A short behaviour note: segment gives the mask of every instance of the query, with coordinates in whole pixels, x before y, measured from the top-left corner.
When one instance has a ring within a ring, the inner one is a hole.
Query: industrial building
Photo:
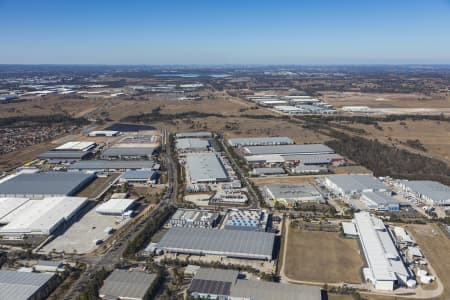
[[[327,146],[322,144],[296,144],[292,145],[287,145],[265,146],[247,146],[242,148],[243,155],[266,155],[277,154],[281,155],[296,154],[316,155],[321,154],[331,154],[336,152]]]
[[[40,272],[51,272],[55,273],[58,272],[62,272],[66,269],[64,265],[61,261],[60,261],[40,260],[33,266],[33,267],[35,271]]]
[[[57,285],[56,275],[49,273],[21,272],[5,270],[0,270],[0,299],[10,300],[41,300],[47,298]]]
[[[91,137],[114,137],[120,135],[120,133],[119,131],[111,130],[99,130],[97,131],[93,131],[89,132],[88,136]]]
[[[54,149],[54,151],[89,151],[91,150],[97,146],[97,144],[93,142],[74,141],[72,142],[68,142]]]
[[[165,234],[159,242],[157,247],[165,252],[199,255],[214,255],[245,259],[272,260],[275,237],[273,233],[253,231],[235,230],[221,230],[198,228],[173,227]]]
[[[136,184],[152,184],[157,183],[157,182],[159,178],[159,173],[155,171],[141,170],[131,170],[123,173],[119,179],[119,182],[125,183]]]
[[[342,226],[343,232],[345,237],[352,238],[357,238],[359,237],[355,224],[352,222],[342,222]]]
[[[403,190],[410,193],[416,197],[423,200],[430,205],[450,205],[450,187],[447,186],[435,181],[421,180],[410,180],[412,181],[404,180],[400,180],[396,182]]]
[[[400,211],[400,203],[396,200],[389,194],[385,192],[373,191],[368,192],[363,192],[360,199],[367,207],[367,208],[371,210],[384,211]]]
[[[279,202],[287,206],[293,206],[297,203],[304,202],[320,202],[324,201],[322,194],[316,189],[313,185],[305,183],[301,183],[297,184],[277,184],[267,185],[262,188],[262,191],[266,199],[266,200],[270,200],[275,202]]]
[[[99,295],[100,299],[105,299],[109,300],[114,299],[140,300],[144,300],[148,299],[155,287],[158,281],[158,277],[157,274],[143,272],[136,270],[131,271],[127,270],[115,269],[103,282],[103,284],[99,291]]]
[[[224,229],[233,230],[239,230],[262,231],[266,231],[268,224],[269,214],[266,210],[254,209],[232,209],[228,211],[225,221],[224,219]]]
[[[220,220],[220,215],[215,212],[203,210],[183,209],[179,208],[173,215],[169,221],[169,226],[174,227],[204,228],[211,228],[216,227]]]
[[[301,164],[291,168],[291,172],[294,174],[315,174],[326,173],[329,171],[327,167],[320,166],[316,165],[305,165]]]
[[[221,159],[214,153],[190,153],[186,155],[185,163],[186,162],[185,166],[187,178],[189,183],[214,183],[226,181],[230,181],[228,173],[225,168]]]
[[[118,215],[118,216],[122,215],[127,211],[131,210],[135,204],[135,200],[133,199],[123,199],[113,198],[99,205],[96,209],[96,213],[104,215]]]
[[[186,138],[212,138],[213,136],[214,135],[210,132],[203,131],[199,131],[197,132],[181,132],[176,134],[175,136],[177,139]]]
[[[87,198],[81,197],[50,197],[37,200],[30,200],[23,202],[21,200],[20,205],[13,207],[9,207],[10,211],[3,215],[0,220],[0,224],[6,224],[0,228],[0,235],[12,237],[21,237],[27,235],[34,235],[43,236],[51,234],[63,225],[71,221],[72,218],[78,214],[87,203]]]
[[[228,139],[228,144],[233,147],[252,146],[258,146],[287,145],[294,144],[293,140],[287,137],[248,137],[246,138],[234,138]]]
[[[251,172],[251,174],[256,176],[275,175],[281,175],[286,174],[286,172],[283,168],[279,167],[273,167],[271,168],[254,168]]]
[[[177,139],[175,143],[175,148],[177,152],[196,152],[209,151],[210,147],[210,144],[208,140],[206,140],[198,138],[183,138],[181,139]]]
[[[84,161],[78,161],[68,166],[68,170],[75,171],[75,170],[82,171],[95,171],[99,172],[104,171],[120,171],[137,170],[146,169],[151,170],[155,164],[153,160],[143,160],[141,161],[133,160],[86,160]]]
[[[337,165],[342,165],[346,163],[345,158],[338,154],[334,153],[329,153],[327,154],[291,154],[283,155],[284,161],[291,163],[299,163],[305,165],[330,165],[328,164]]]
[[[37,156],[38,159],[46,160],[52,163],[71,162],[84,159],[87,159],[93,156],[92,152],[88,151],[48,151],[43,153],[42,153]]]
[[[324,181],[325,186],[331,190],[336,194],[343,196],[350,196],[358,194],[358,195],[364,192],[371,192],[375,191],[386,192],[389,188],[372,175],[333,175],[331,176],[327,176]]]
[[[267,155],[257,155],[245,156],[244,158],[249,166],[253,166],[280,165],[286,162],[283,156],[278,154],[269,154]]]
[[[405,265],[403,259],[400,255],[394,243],[393,237],[390,231],[384,224],[382,220],[373,216],[367,212],[355,213],[354,222],[360,238],[360,242],[367,265],[363,270],[363,274],[366,281],[371,282],[377,290],[391,291],[400,286],[406,286],[408,280],[412,279],[412,275],[410,271]]]
[[[120,147],[114,146],[102,152],[101,157],[103,159],[122,159],[126,160],[139,159],[148,159],[157,154],[157,147]]]
[[[0,197],[18,197],[38,199],[46,197],[50,197],[73,196],[85,187],[97,177],[93,174],[88,174],[80,172],[42,172],[29,174],[25,173],[17,175],[6,181],[0,183]]]
[[[204,299],[215,299],[230,300],[234,299],[247,300],[271,300],[275,299],[292,300],[322,300],[322,292],[320,287],[295,284],[284,284],[259,280],[242,279],[238,271],[233,270],[204,268],[199,268],[195,273],[188,289],[188,293],[190,297]]]

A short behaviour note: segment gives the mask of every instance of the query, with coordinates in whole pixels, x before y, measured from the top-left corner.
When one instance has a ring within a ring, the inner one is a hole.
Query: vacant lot
[[[98,177],[91,183],[88,186],[78,193],[77,197],[87,197],[91,199],[95,199],[100,196],[102,192],[110,186],[120,175],[120,173],[113,173],[106,177]]]
[[[448,255],[450,252],[450,241],[440,228],[434,224],[430,224],[426,225],[408,225],[407,229],[409,230],[423,251],[425,256],[437,273],[437,277],[439,277],[443,284],[445,289],[444,295],[439,299],[450,299],[450,256]]]
[[[361,277],[360,273],[363,266],[363,262],[359,252],[359,246],[356,240],[341,238],[338,233],[330,232],[310,231],[306,231],[290,228],[287,244],[285,264],[285,275],[294,280],[319,282],[334,283],[344,282],[351,283],[361,283]]]
[[[306,175],[304,176],[280,176],[264,177],[260,177],[250,178],[251,181],[258,185],[275,184],[286,184],[305,183],[310,183],[314,182],[316,178],[321,176],[314,175],[308,176],[310,175]]]

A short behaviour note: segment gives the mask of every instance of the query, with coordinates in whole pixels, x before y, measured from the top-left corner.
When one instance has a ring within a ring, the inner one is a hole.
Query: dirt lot
[[[439,277],[445,288],[444,295],[438,299],[446,300],[450,299],[450,256],[448,255],[450,252],[450,241],[440,228],[434,224],[429,224],[427,225],[408,225],[407,230],[409,230],[413,237],[421,248],[425,256],[437,273],[437,277]]]
[[[249,179],[257,185],[274,184],[300,183],[312,183],[319,176],[311,176],[305,175],[307,176],[281,176],[263,177],[259,177],[251,178]]]
[[[287,244],[287,248],[285,264],[285,273],[291,279],[295,280],[321,282],[336,283],[340,282],[357,283],[361,283],[361,277],[360,273],[363,266],[363,262],[359,252],[359,246],[356,240],[340,238],[338,233],[315,231],[304,231],[296,229],[289,229],[289,239]]]
[[[110,184],[116,180],[119,175],[120,177],[120,173],[114,173],[106,177],[99,177],[95,179],[95,180],[79,193],[78,192],[77,196],[82,197],[87,197],[91,199],[94,199],[98,197]]]

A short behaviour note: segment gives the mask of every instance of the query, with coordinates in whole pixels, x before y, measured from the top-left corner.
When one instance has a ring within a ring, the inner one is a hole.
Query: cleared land
[[[91,199],[94,199],[100,196],[102,192],[112,184],[120,175],[120,173],[113,173],[106,177],[98,177],[90,184],[77,195],[77,196],[82,197],[87,197]]]
[[[361,283],[361,278],[360,271],[363,266],[363,262],[359,252],[359,246],[356,240],[341,238],[338,233],[333,232],[311,231],[307,231],[290,228],[287,244],[285,264],[285,273],[287,277],[294,280],[316,282],[337,283],[341,282],[354,283]]]
[[[444,294],[439,299],[450,299],[450,256],[448,255],[450,252],[450,241],[440,228],[434,224],[429,224],[427,225],[408,225],[407,229],[410,231],[423,251],[425,256],[437,273],[437,277],[441,280],[444,286]]]

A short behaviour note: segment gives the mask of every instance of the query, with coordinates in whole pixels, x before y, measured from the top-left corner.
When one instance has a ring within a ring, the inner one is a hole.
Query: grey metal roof
[[[334,153],[334,150],[325,145],[321,144],[306,144],[300,145],[294,144],[296,145],[287,145],[265,146],[251,146],[245,147],[245,154],[250,155],[255,155],[276,154],[317,154],[330,153]]]
[[[426,197],[435,201],[439,202],[450,203],[450,187],[447,186],[435,181],[420,180],[416,180],[408,181],[405,180],[400,182],[407,187],[413,192],[421,194]]]
[[[157,148],[151,147],[114,147],[106,150],[102,153],[103,158],[104,157],[110,157],[129,156],[149,156],[153,155],[156,149]]]
[[[267,145],[271,145],[294,144],[293,140],[287,137],[249,137],[247,138],[232,138],[228,140],[228,143],[232,146],[236,147],[237,146],[248,146]]]
[[[334,175],[326,177],[333,183],[344,191],[348,192],[353,191],[361,191],[370,189],[373,190],[387,190],[387,186],[383,184],[380,180],[371,175]]]
[[[363,196],[370,200],[378,205],[384,205],[395,204],[399,204],[399,202],[397,200],[390,196],[385,193],[377,191],[371,191],[369,192],[363,192]]]
[[[201,280],[209,280],[218,281],[229,282],[233,283],[237,280],[239,273],[238,271],[234,270],[221,269],[209,268],[201,268],[197,270],[195,274],[194,279]]]
[[[164,249],[175,252],[201,253],[223,255],[238,257],[250,257],[263,259],[267,257],[272,257],[275,235],[272,233],[251,231],[229,230],[218,230],[198,228],[173,227],[164,235],[158,244],[158,247]]]
[[[186,168],[192,181],[194,182],[215,181],[228,180],[228,175],[221,161],[216,154],[212,153],[199,153],[197,154],[186,154]]]
[[[55,275],[46,273],[18,272],[14,271],[0,270],[0,299],[4,299],[25,300],[31,299],[36,292],[43,286],[49,282]]]
[[[176,138],[188,138],[203,137],[205,138],[212,137],[212,133],[210,132],[202,131],[198,131],[200,132],[181,132],[176,134]]]
[[[129,170],[131,171],[127,171],[122,174],[121,177],[125,179],[145,179],[152,178],[155,174],[157,172],[152,171],[136,170]]]
[[[151,169],[155,163],[151,160],[87,160],[85,161],[79,161],[72,164],[67,168],[72,169],[85,169],[92,170],[99,169],[97,170],[112,169]]]
[[[182,139],[177,139],[176,142],[175,146],[177,150],[199,150],[197,149],[203,150],[207,150],[207,149],[210,145],[209,141],[197,138],[184,138]]]
[[[157,275],[138,271],[132,271],[116,269],[107,277],[99,291],[99,295],[110,297],[116,299],[120,297],[127,298],[144,298],[148,290],[151,286],[153,282],[157,277]]]
[[[0,195],[72,195],[78,191],[82,185],[86,184],[94,179],[96,175],[79,172],[49,172],[46,173],[20,174],[0,184]]]
[[[303,198],[317,198],[318,200],[322,199],[321,193],[312,185],[307,183],[300,183],[298,184],[277,184],[267,185],[266,188],[274,198],[279,199],[284,199],[288,202],[295,202],[300,200]]]
[[[312,286],[292,284],[285,284],[270,282],[259,280],[237,280],[236,284],[232,286],[230,296],[235,297],[239,297],[258,300],[270,300],[274,299],[293,300],[322,300],[321,288],[317,286]]]
[[[92,154],[91,152],[87,151],[48,151],[38,155],[37,157],[41,159],[82,159]]]
[[[43,260],[39,260],[37,264],[35,265],[42,266],[47,266],[54,267],[58,267],[62,265],[62,262],[58,261]]]
[[[284,174],[286,173],[284,169],[279,167],[276,167],[272,168],[254,168],[253,171],[256,174],[262,175],[265,174]]]
[[[329,153],[327,154],[294,154],[282,155],[283,158],[287,161],[299,161],[303,163],[304,164],[326,164],[330,163],[335,160],[341,160],[345,159],[340,155],[335,153]]]

